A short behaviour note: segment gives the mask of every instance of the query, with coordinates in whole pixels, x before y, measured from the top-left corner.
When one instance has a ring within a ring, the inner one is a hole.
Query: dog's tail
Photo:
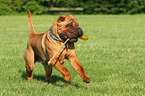
[[[27,20],[29,28],[30,33],[29,31],[30,38],[37,33],[35,32],[31,18],[31,13],[28,9],[27,18]]]

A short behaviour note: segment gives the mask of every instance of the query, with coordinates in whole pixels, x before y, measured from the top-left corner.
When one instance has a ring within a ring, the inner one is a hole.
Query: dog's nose
[[[80,37],[83,35],[83,32],[81,28],[77,28],[77,36]]]

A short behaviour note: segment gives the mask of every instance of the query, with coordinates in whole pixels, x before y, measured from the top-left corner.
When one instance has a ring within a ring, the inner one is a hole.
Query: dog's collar
[[[57,39],[57,37],[53,35],[52,31],[52,27],[51,26],[49,33],[51,37],[57,41],[60,41],[58,37]]]

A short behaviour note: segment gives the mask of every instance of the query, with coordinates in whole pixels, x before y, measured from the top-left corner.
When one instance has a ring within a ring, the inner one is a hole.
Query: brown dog
[[[65,59],[69,59],[71,62],[71,64],[75,70],[79,73],[82,78],[84,82],[89,83],[90,81],[90,79],[86,76],[85,71],[81,64],[79,62],[76,56],[75,51],[74,42],[77,42],[78,38],[79,37],[83,35],[83,31],[82,30],[79,26],[79,24],[72,15],[66,15],[68,16],[63,15],[58,18],[54,23],[48,32],[41,34],[36,34],[35,30],[34,30],[31,18],[31,14],[29,10],[28,9],[27,19],[30,32],[30,38],[28,42],[24,57],[26,64],[26,74],[29,81],[32,80],[33,80],[32,72],[34,67],[34,63],[38,61],[39,62],[41,62],[44,66],[46,73],[46,81],[49,82],[51,81],[52,66],[54,67],[61,72],[64,77],[65,82],[69,82],[71,77],[69,72],[68,69],[61,65],[64,63]],[[51,62],[51,64],[48,64],[48,62],[58,51],[60,49],[63,42],[68,39],[69,37],[69,41],[65,45],[64,51],[63,49],[59,54],[58,53],[55,57]]]

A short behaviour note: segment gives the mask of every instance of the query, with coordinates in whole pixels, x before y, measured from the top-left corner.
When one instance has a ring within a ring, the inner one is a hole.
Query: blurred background
[[[136,14],[145,13],[145,0],[0,0],[0,15],[9,15],[24,14],[26,13],[28,9],[32,12],[32,14],[38,15],[45,14],[64,14],[68,13],[73,14]]]

